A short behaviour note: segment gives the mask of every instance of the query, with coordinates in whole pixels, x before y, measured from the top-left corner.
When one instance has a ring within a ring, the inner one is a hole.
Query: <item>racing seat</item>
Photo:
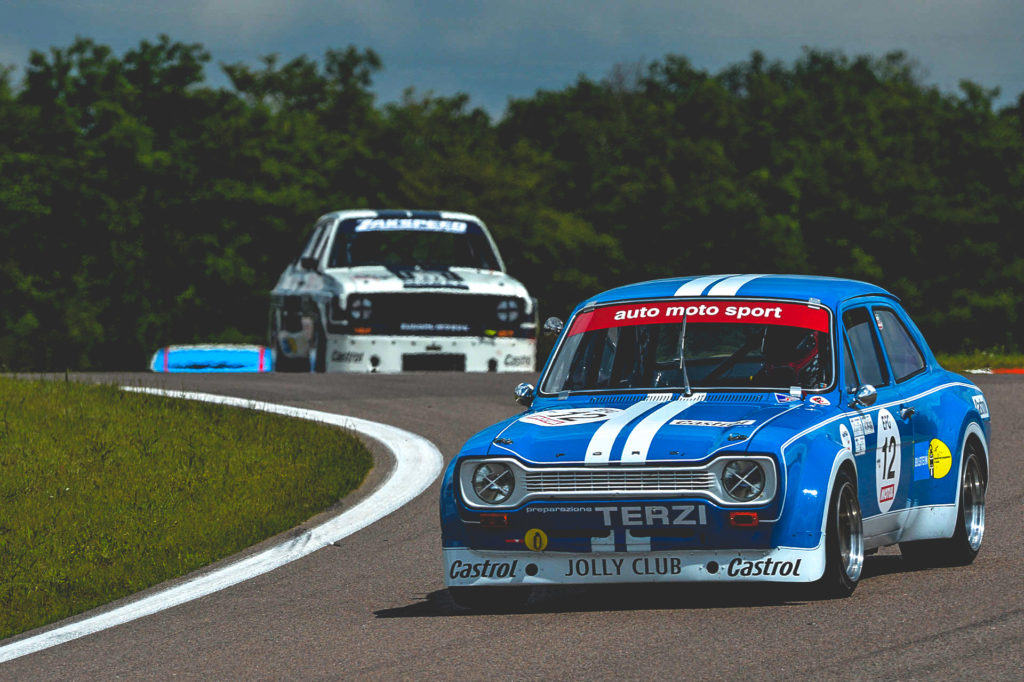
[[[816,332],[801,328],[781,326],[767,326],[762,347],[764,364],[754,378],[754,383],[759,386],[784,388],[797,385],[806,388],[813,387],[804,379],[818,375],[818,341]]]

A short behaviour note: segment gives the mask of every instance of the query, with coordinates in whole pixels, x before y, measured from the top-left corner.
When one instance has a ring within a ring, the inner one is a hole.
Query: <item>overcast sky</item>
[[[581,74],[600,80],[617,63],[646,63],[669,54],[685,55],[699,68],[715,72],[760,50],[770,59],[791,62],[807,47],[878,56],[901,48],[917,61],[927,82],[952,92],[961,78],[1002,89],[1000,104],[1014,103],[1024,89],[1024,0],[575,0],[0,0],[0,63],[23,66],[30,51],[69,46],[77,34],[111,46],[119,53],[166,32],[175,41],[201,43],[213,56],[206,75],[212,85],[227,84],[217,65],[221,62],[258,64],[258,57],[277,52],[283,61],[304,54],[320,61],[326,48],[371,48],[381,56],[384,67],[373,83],[379,102],[398,100],[407,86],[442,95],[466,92],[472,103],[500,116],[509,98],[530,96],[538,89],[563,89]]]

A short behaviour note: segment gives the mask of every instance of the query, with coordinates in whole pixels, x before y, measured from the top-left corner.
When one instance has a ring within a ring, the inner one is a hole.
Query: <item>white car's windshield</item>
[[[391,267],[407,267],[418,266],[425,268],[466,267],[493,270],[500,269],[491,245],[479,226],[472,223],[455,221],[402,219],[347,220],[340,225],[329,259],[329,267],[349,267],[369,265],[381,265]]]
[[[794,386],[810,390],[827,388],[833,383],[832,350],[829,313],[823,307],[797,303],[738,301],[681,301],[617,304],[582,312],[575,317],[541,385],[541,392],[549,394],[570,391],[684,388],[686,382],[679,350],[683,345],[686,376],[692,388],[738,388],[787,390]],[[686,319],[685,345],[681,343],[684,315]]]

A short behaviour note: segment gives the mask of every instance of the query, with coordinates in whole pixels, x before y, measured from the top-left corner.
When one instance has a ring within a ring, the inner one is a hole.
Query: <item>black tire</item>
[[[953,536],[948,539],[928,540],[900,543],[902,558],[914,567],[927,567],[965,565],[972,563],[980,550],[985,524],[985,495],[987,483],[978,447],[972,439],[965,445],[960,483],[960,498],[957,510],[957,521]]]
[[[533,588],[521,586],[500,587],[496,586],[464,587],[453,587],[448,588],[449,594],[456,605],[464,609],[484,613],[491,613],[512,612],[523,608],[529,598]]]
[[[823,576],[812,585],[816,596],[826,598],[842,598],[851,595],[857,586],[862,573],[864,558],[863,529],[856,484],[846,469],[841,469],[837,475],[829,500],[828,518],[826,524],[826,566]]]
[[[316,344],[315,358],[311,359],[311,364],[315,373],[325,373],[327,365],[327,353],[326,334],[322,326],[318,324],[316,326]]]
[[[294,358],[286,356],[281,348],[279,339],[275,336],[271,339],[274,355],[274,372],[310,372],[309,358]]]

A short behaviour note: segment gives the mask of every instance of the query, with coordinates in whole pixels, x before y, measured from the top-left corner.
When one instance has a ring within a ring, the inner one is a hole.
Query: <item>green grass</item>
[[[1001,368],[1024,368],[1024,354],[1004,352],[1000,349],[985,351],[975,351],[968,353],[951,354],[947,353],[936,353],[937,359],[943,367],[952,371],[962,372],[970,369]]]
[[[128,393],[111,386],[95,386],[63,381],[28,381],[0,377],[0,639],[83,611],[194,570],[298,524],[332,505],[360,484],[372,466],[370,454],[357,438],[339,429],[302,420],[191,401]]]

